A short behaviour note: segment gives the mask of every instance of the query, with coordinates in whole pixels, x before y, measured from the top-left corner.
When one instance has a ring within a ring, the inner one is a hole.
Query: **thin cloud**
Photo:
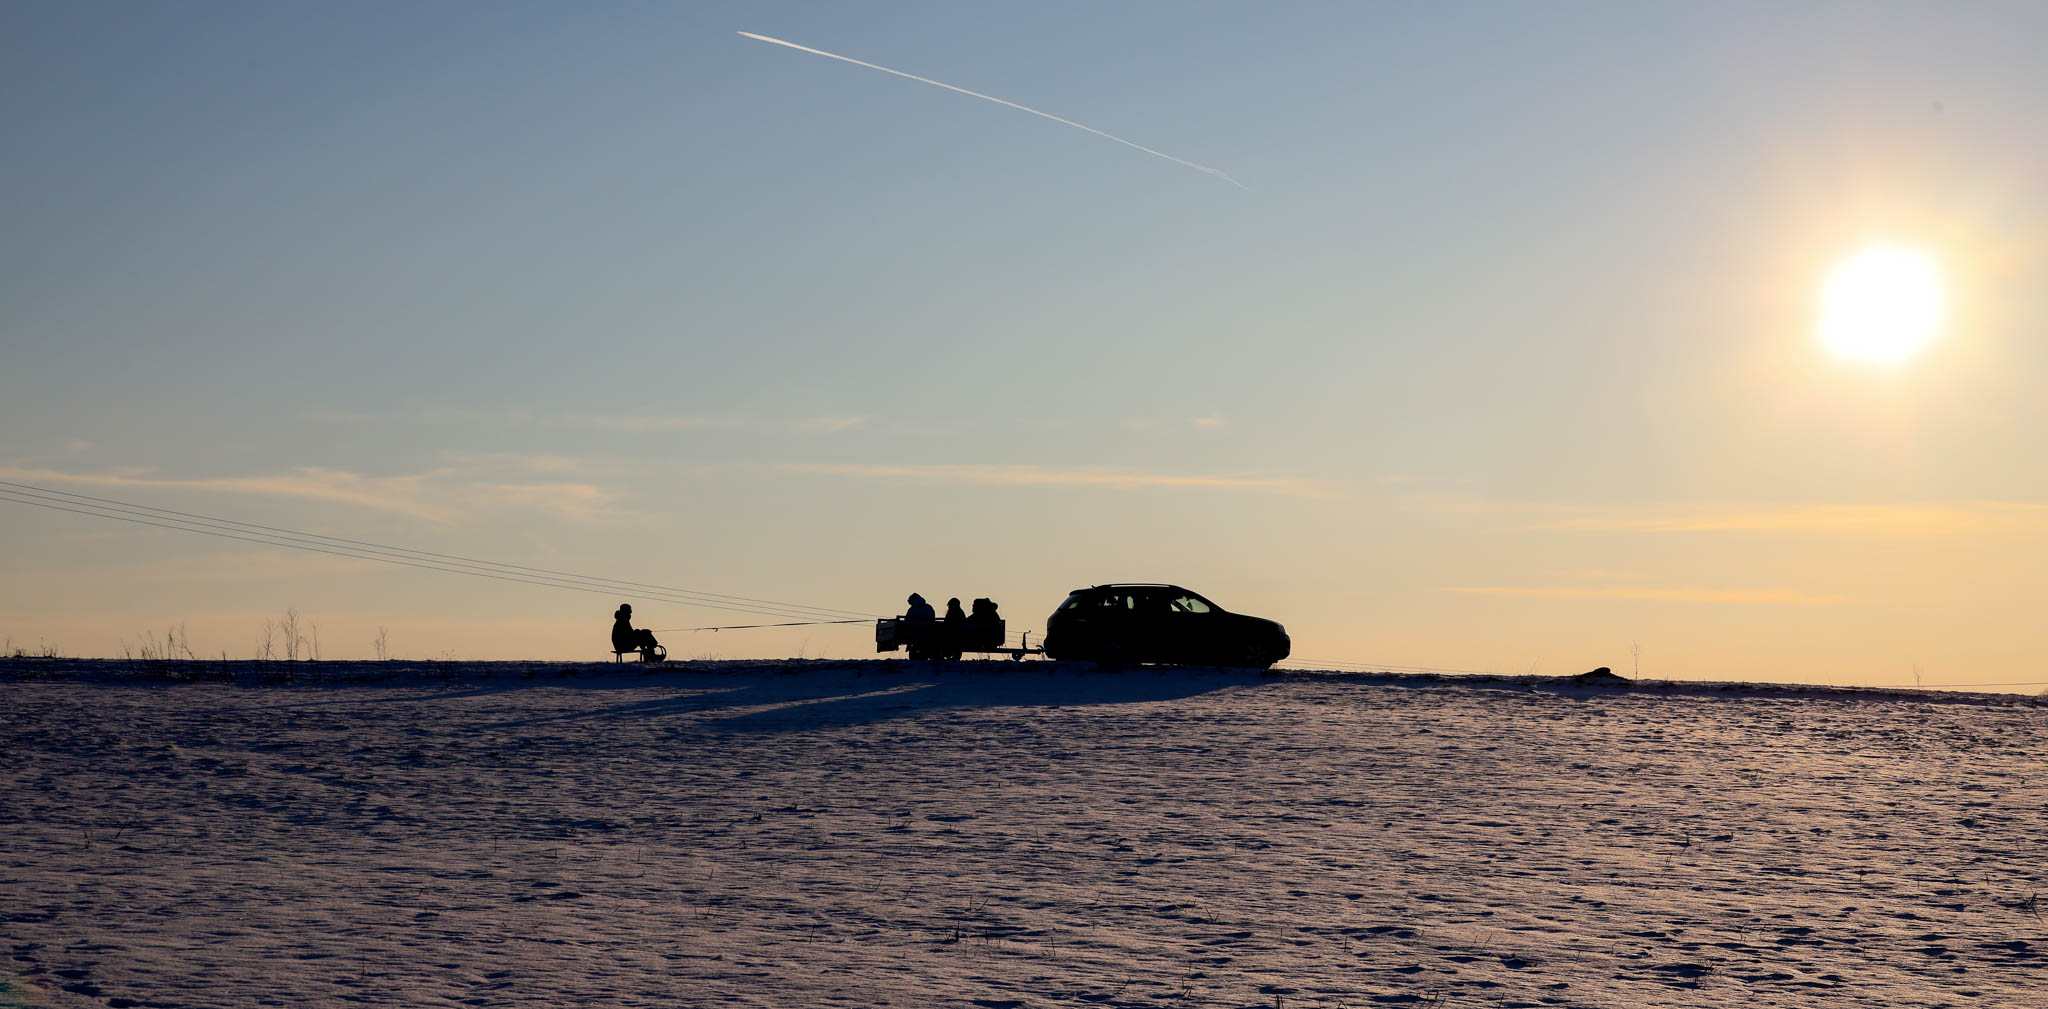
[[[281,474],[209,478],[167,478],[132,469],[87,473],[0,466],[0,479],[26,484],[79,486],[111,490],[155,490],[192,491],[323,502],[347,505],[435,522],[452,522],[480,509],[511,506],[549,512],[571,518],[591,518],[616,498],[609,491],[583,483],[500,483],[476,481],[459,469],[443,468],[420,473],[386,477],[368,477],[344,471],[301,466]]]
[[[675,431],[728,429],[738,426],[738,422],[728,418],[693,416],[662,416],[577,414],[562,417],[559,422],[564,427],[636,433],[670,432]]]
[[[1324,499],[1335,496],[1317,482],[1299,479],[1232,475],[1200,475],[1162,474],[1107,467],[1060,468],[1006,464],[826,464],[794,463],[778,465],[781,471],[889,481],[907,481],[986,486],[1043,486],[1098,487],[1122,490],[1163,489],[1207,490]]]
[[[1556,514],[1578,509],[1565,505],[1532,502],[1495,500],[1461,492],[1415,489],[1395,493],[1392,499],[1405,508],[1414,512],[1466,515],[1506,515],[1540,513]],[[1382,485],[1392,487],[1425,485],[1435,481],[1432,477],[1398,475],[1378,478]]]
[[[849,63],[938,87],[1036,115],[1116,142],[1143,152],[1219,178],[1241,188],[1242,184],[1220,170],[1172,156],[1091,127],[1020,104],[890,68],[771,37],[740,31],[741,36]]]
[[[109,489],[140,489],[197,491],[331,502],[402,514],[432,521],[447,521],[457,517],[453,510],[423,500],[423,484],[450,471],[445,470],[404,476],[371,478],[343,471],[301,466],[282,474],[246,477],[167,479],[128,469],[97,473],[72,473],[52,470],[0,467],[0,479],[32,484],[61,484]]]
[[[518,408],[484,410],[480,409],[436,406],[420,408],[407,408],[375,412],[317,408],[307,410],[300,415],[312,422],[353,426],[430,423],[438,423],[497,428],[529,425],[537,420],[530,411]]]
[[[567,483],[503,484],[475,484],[474,496],[493,500],[497,503],[552,513],[570,518],[589,519],[603,512],[617,499],[614,494],[589,484]]]
[[[837,433],[869,424],[867,416],[824,416],[773,422],[747,421],[731,417],[576,414],[562,417],[553,423],[566,428],[632,433],[657,433],[685,431],[734,430],[738,429],[769,430],[779,428],[799,433]]]
[[[2048,529],[2048,505],[2023,502],[1976,501],[1934,505],[1820,505],[1779,509],[1708,512],[1671,516],[1615,516],[1576,518],[1543,524],[1537,528],[1589,531],[1693,532],[1777,532],[1910,535],[1949,534],[1976,534]]]
[[[1514,597],[1661,601],[1732,605],[1813,607],[1842,605],[1850,600],[1841,595],[1816,595],[1783,588],[1748,589],[1710,589],[1694,587],[1665,588],[1640,586],[1577,587],[1571,586],[1472,586],[1439,588],[1441,592],[1472,595]]]
[[[793,422],[791,426],[793,430],[804,433],[835,434],[866,425],[869,419],[864,416],[842,416],[838,417],[816,417]]]
[[[203,582],[273,581],[311,577],[328,577],[390,570],[390,566],[373,560],[293,551],[277,552],[231,552],[213,553],[182,559],[172,566],[156,561],[137,563],[125,562],[88,566],[68,565],[63,574],[93,578],[117,577],[136,582],[165,582],[182,585]]]
[[[730,418],[683,415],[612,414],[586,412],[554,415],[537,415],[525,409],[474,409],[443,407],[429,407],[371,413],[367,412],[325,409],[308,410],[303,416],[317,422],[352,426],[442,424],[484,428],[497,431],[513,428],[577,429],[636,433],[729,428],[739,426],[739,421]]]
[[[316,408],[303,411],[301,415],[306,420],[317,423],[358,426],[362,426],[385,422],[391,419],[389,415],[364,411],[342,410],[326,408]]]
[[[567,473],[582,472],[591,468],[588,461],[566,456],[547,453],[495,452],[444,452],[442,457],[461,467],[477,469],[505,469],[537,473]]]
[[[1227,427],[1227,420],[1220,416],[1204,416],[1189,419],[1189,423],[1192,427],[1203,430],[1217,430]]]

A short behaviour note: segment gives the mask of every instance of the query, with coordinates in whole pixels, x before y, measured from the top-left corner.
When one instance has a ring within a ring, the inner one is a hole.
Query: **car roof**
[[[1140,588],[1162,588],[1185,592],[1190,591],[1180,586],[1166,583],[1106,583],[1073,590],[1074,593],[1089,592],[1111,589]]]

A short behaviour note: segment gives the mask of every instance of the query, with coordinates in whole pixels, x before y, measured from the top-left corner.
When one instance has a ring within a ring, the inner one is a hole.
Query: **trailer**
[[[1004,654],[1019,661],[1026,655],[1043,654],[1043,649],[1029,647],[1027,631],[1021,647],[1006,647],[1006,622],[1001,619],[918,619],[896,617],[877,619],[875,633],[877,653],[893,652],[904,648],[911,660],[957,660],[964,654]]]

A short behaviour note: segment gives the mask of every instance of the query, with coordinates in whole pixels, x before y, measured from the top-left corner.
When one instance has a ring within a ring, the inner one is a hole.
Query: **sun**
[[[1945,315],[1941,275],[1934,257],[1923,251],[1900,245],[1871,243],[1837,264],[1829,273],[1822,292],[1819,328],[1822,342],[1837,355],[1880,363],[1899,363],[1923,347],[1940,332]]]

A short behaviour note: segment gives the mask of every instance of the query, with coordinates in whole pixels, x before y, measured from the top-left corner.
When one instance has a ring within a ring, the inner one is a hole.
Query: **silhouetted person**
[[[972,604],[972,611],[969,619],[975,621],[995,621],[1000,619],[997,612],[997,605],[991,599],[985,597],[975,599]]]
[[[665,655],[652,632],[644,629],[636,629],[631,626],[632,607],[628,604],[622,604],[615,613],[615,621],[611,635],[613,650],[617,652],[637,651],[641,653],[643,661],[653,661]]]
[[[961,606],[960,600],[955,596],[948,601],[944,619],[950,622],[957,621],[963,621],[967,618]]]
[[[904,615],[904,619],[930,621],[936,618],[935,609],[919,594],[913,593],[907,598],[908,609]]]

